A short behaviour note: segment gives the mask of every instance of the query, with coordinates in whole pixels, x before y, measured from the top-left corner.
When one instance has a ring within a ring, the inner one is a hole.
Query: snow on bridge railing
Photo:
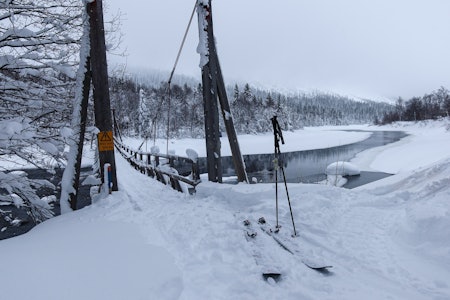
[[[201,182],[200,177],[198,163],[190,158],[174,155],[166,155],[158,153],[147,152],[134,149],[114,139],[114,141],[116,148],[127,161],[137,170],[144,174],[156,179],[166,185],[170,183],[173,189],[182,192],[188,192],[191,194],[195,193],[195,187]],[[187,187],[179,182],[189,185],[191,187]]]

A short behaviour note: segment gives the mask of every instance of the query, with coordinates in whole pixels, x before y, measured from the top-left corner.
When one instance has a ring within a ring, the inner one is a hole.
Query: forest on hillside
[[[236,131],[241,134],[253,134],[271,131],[272,127],[270,120],[272,116],[277,115],[281,126],[286,130],[300,129],[305,126],[338,125],[372,123],[392,109],[392,105],[367,100],[363,101],[356,101],[344,96],[319,92],[311,93],[286,94],[252,87],[248,83],[240,85],[236,84],[227,88],[227,92]],[[170,137],[204,137],[202,88],[200,84],[172,84],[169,91],[167,83],[146,83],[136,79],[111,77],[110,84],[111,102],[116,114],[118,125],[126,135],[149,137],[165,137],[169,118]],[[223,123],[220,128],[224,131]]]

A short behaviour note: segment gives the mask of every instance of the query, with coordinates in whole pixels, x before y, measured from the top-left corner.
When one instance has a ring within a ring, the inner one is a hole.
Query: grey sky
[[[332,0],[212,0],[215,36],[225,80],[240,80],[269,87],[309,90],[316,89],[348,94],[353,96],[390,98],[419,96],[444,86],[450,89],[450,0]],[[128,1],[114,0],[103,0],[110,13],[122,11],[123,46],[128,54],[126,61],[128,66],[170,71],[172,67],[195,0],[132,0]],[[196,52],[198,37],[197,16],[196,14],[176,73],[200,77],[199,56]],[[117,62],[122,60],[112,56],[112,61]]]

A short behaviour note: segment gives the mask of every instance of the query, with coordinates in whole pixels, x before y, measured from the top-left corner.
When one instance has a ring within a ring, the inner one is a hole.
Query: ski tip
[[[305,263],[305,265],[309,268],[314,270],[325,275],[330,275],[333,273],[328,269],[330,269],[334,266],[326,265],[328,266],[312,266]]]
[[[274,273],[268,272],[270,273],[263,273],[262,275],[265,281],[266,279],[266,281],[273,280],[275,282],[279,282],[281,279],[281,274],[279,273]]]

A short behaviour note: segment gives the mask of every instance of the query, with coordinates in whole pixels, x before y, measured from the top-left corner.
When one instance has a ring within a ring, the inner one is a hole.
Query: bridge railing
[[[190,194],[195,193],[195,187],[201,182],[198,163],[189,158],[176,155],[167,155],[134,149],[126,145],[115,139],[114,141],[116,148],[127,161],[137,170],[144,174],[156,179],[164,184],[170,184],[175,191],[186,192],[186,190],[180,182],[182,182],[188,185],[187,190]]]

